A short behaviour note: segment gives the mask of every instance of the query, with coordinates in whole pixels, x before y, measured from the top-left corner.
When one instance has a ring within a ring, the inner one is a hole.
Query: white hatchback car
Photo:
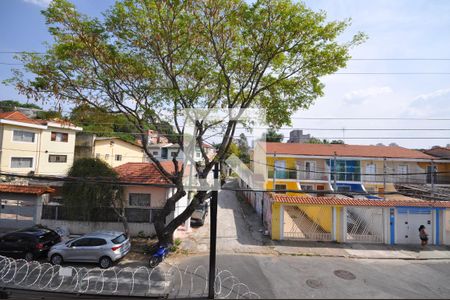
[[[65,262],[86,262],[99,263],[101,268],[109,268],[113,262],[118,260],[125,256],[130,251],[131,245],[129,239],[123,232],[109,231],[97,231],[82,236],[78,238],[54,245],[49,251],[48,256],[50,262],[55,265],[59,265]]]

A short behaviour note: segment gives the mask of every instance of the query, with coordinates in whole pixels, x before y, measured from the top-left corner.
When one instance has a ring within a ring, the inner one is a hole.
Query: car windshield
[[[67,245],[76,239],[71,239],[69,240],[64,244]]]
[[[117,237],[113,239],[112,240],[113,243],[115,244],[119,244],[123,242],[127,239],[125,235],[123,234],[122,234]]]

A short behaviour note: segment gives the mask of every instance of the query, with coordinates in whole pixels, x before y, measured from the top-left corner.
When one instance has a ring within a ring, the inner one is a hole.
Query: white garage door
[[[429,235],[429,239],[428,243],[431,244],[433,243],[433,229],[432,214],[432,210],[427,208],[397,208],[397,243],[400,244],[420,244],[419,232],[418,228],[422,225],[426,226],[426,231]]]

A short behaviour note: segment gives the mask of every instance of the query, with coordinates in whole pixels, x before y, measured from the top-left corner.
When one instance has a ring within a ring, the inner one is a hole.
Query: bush
[[[174,240],[174,244],[170,247],[169,251],[170,249],[170,252],[174,252],[178,251],[180,245],[182,241],[180,240],[182,239],[177,238]]]

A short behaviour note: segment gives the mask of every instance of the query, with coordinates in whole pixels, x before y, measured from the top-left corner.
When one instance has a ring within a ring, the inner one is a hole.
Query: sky
[[[292,120],[292,128],[283,127],[279,130],[287,137],[291,128],[301,129],[317,137],[335,139],[343,139],[350,144],[373,144],[382,143],[387,145],[393,142],[401,146],[412,148],[426,148],[436,145],[450,145],[450,130],[427,130],[431,129],[450,129],[450,1],[442,0],[398,0],[394,1],[386,0],[363,1],[355,0],[305,0],[306,5],[314,10],[325,10],[329,20],[342,20],[350,17],[353,23],[339,40],[348,41],[356,32],[363,32],[368,36],[368,40],[351,51],[352,58],[347,67],[334,74],[322,78],[325,88],[325,95],[317,100],[308,110],[296,112]],[[51,41],[41,12],[51,0],[0,0],[0,52],[11,51],[42,51],[46,48],[42,43]],[[82,12],[92,16],[98,16],[113,3],[113,0],[72,0],[77,8]],[[7,65],[15,62],[11,54],[0,53],[0,81],[10,77],[12,65]],[[0,99],[11,99],[27,102],[23,95],[18,95],[14,88],[0,84]],[[332,118],[360,118],[358,119],[334,119]],[[410,74],[412,73],[434,73],[432,74]],[[365,137],[365,139],[354,139],[358,137]]]

